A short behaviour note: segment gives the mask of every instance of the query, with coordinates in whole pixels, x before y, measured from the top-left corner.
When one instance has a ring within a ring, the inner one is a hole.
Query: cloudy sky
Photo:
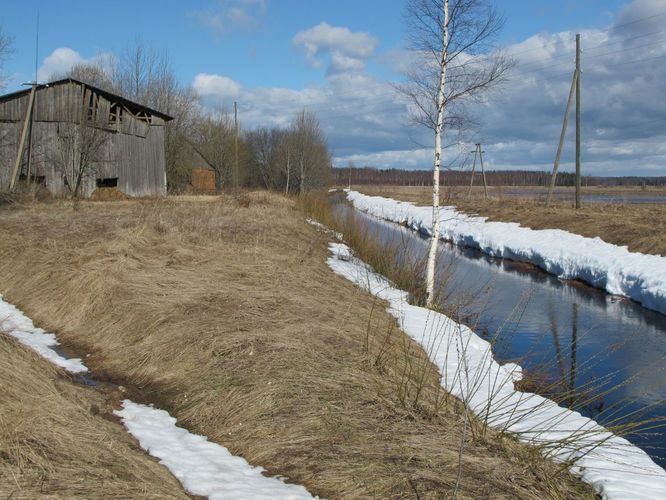
[[[205,106],[231,110],[236,99],[244,128],[287,124],[300,109],[316,111],[327,134],[336,163],[412,169],[432,166],[431,134],[410,124],[406,103],[393,90],[412,56],[405,50],[404,1],[398,0],[204,0],[187,2],[174,0],[114,1],[112,5],[76,0],[56,2],[41,0],[3,5],[2,29],[14,37],[15,52],[3,67],[10,76],[8,91],[33,78],[35,61],[35,20],[40,15],[39,79],[45,80],[78,62],[94,60],[117,52],[137,37],[170,54],[179,79],[199,92]],[[507,20],[498,43],[517,61],[509,82],[471,110],[480,125],[470,142],[482,142],[490,168],[551,169],[573,68],[575,32],[581,33],[583,50],[583,157],[585,174],[598,175],[666,175],[666,0],[496,0],[496,4]],[[572,170],[573,130],[571,126],[563,157],[563,170]]]

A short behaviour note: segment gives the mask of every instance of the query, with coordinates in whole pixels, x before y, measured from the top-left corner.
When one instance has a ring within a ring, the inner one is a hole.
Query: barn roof
[[[161,112],[130,100],[124,97],[73,78],[65,78],[45,84],[41,84],[37,86],[38,90],[67,83],[74,83],[86,86],[101,95],[112,101],[121,103],[132,111],[139,111],[146,112],[159,117],[169,122],[173,117]],[[0,96],[0,102],[8,101],[30,93],[31,89],[27,89],[18,91]]]

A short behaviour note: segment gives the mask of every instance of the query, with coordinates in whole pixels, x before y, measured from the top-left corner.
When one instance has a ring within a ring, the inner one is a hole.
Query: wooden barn
[[[80,195],[88,197],[98,188],[116,188],[131,197],[166,195],[165,136],[165,123],[172,119],[167,115],[106,91],[73,79],[63,79],[44,85],[0,96],[0,192],[9,190],[13,180],[15,185],[29,181],[42,185],[56,196]]]

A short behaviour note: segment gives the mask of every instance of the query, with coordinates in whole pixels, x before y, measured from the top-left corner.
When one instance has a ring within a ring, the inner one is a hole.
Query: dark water
[[[629,192],[625,193],[619,192],[614,194],[602,193],[583,193],[581,199],[583,203],[622,204],[661,204],[666,203],[666,194],[654,193],[644,194]],[[502,192],[502,196],[510,198],[532,198],[546,200],[546,190],[514,190],[508,189]],[[574,199],[574,191],[569,192],[561,192],[555,191],[553,195],[554,200],[565,201],[570,200],[573,205]]]
[[[493,343],[495,356],[500,362],[513,361],[522,365],[528,377],[541,380],[540,389],[530,389],[553,398],[608,427],[652,419],[666,420],[666,316],[650,311],[631,301],[612,296],[581,284],[562,281],[541,271],[518,263],[489,257],[476,250],[461,248],[442,243],[439,258],[439,284],[443,286],[444,306],[456,305],[460,320],[471,326],[477,333]],[[429,241],[418,234],[399,225],[378,220],[355,210],[343,201],[335,205],[338,217],[354,215],[369,231],[386,243],[407,246],[415,258],[426,254]],[[666,428],[654,428],[662,422],[645,423],[641,428],[624,436],[650,454],[661,467],[666,466]]]

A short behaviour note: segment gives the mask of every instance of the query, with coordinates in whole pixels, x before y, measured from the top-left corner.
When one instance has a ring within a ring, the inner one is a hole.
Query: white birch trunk
[[[442,142],[444,111],[444,100],[446,80],[448,38],[449,10],[449,0],[445,0],[444,5],[444,24],[442,27],[442,50],[440,64],[440,75],[438,92],[437,97],[437,112],[435,134],[435,156],[433,169],[432,212],[432,234],[430,247],[427,264],[426,281],[427,306],[431,308],[434,304],[434,292],[436,264],[436,258],[440,233],[439,206],[439,195],[440,173],[442,150]]]
[[[305,176],[304,159],[304,155],[302,152],[300,159],[300,194],[303,194],[305,186]]]
[[[289,193],[290,173],[290,149],[288,145],[287,150],[287,176],[286,181],[285,194],[288,195]]]

